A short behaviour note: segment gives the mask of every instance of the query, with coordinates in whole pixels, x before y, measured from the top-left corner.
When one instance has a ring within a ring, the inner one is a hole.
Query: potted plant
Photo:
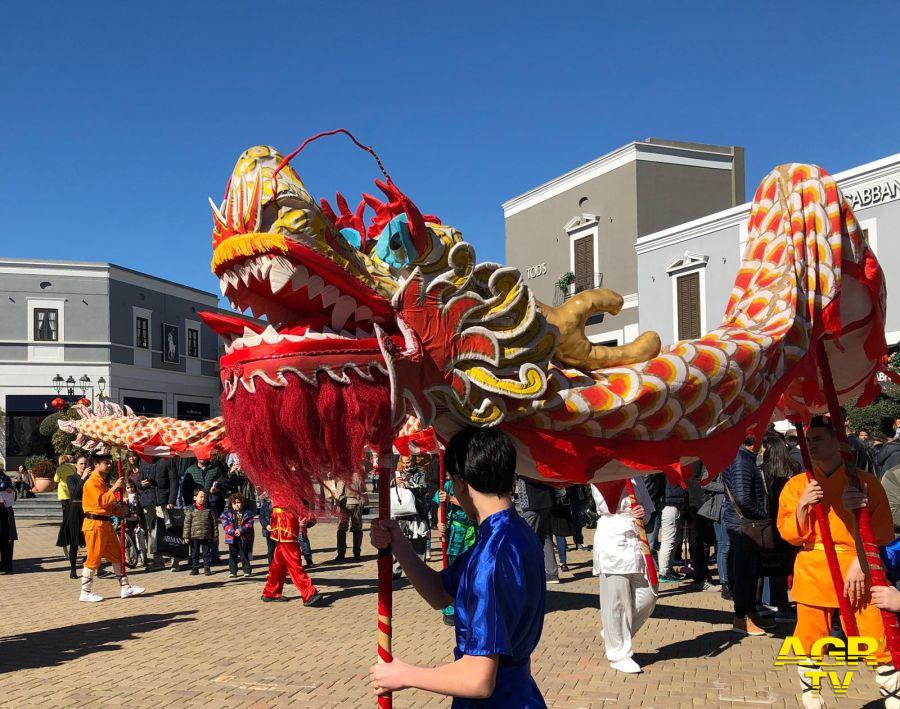
[[[569,290],[571,286],[575,281],[575,274],[570,271],[563,274],[556,283],[556,285],[560,292],[565,296],[569,295]]]
[[[46,492],[54,489],[55,485],[53,481],[55,470],[55,466],[53,462],[44,456],[36,455],[26,459],[25,464],[26,468],[32,476],[34,482],[33,491],[37,493]]]

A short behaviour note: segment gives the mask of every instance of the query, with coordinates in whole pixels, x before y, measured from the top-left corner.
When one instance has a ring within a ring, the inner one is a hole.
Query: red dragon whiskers
[[[254,484],[269,491],[273,497],[299,514],[304,514],[320,497],[313,484],[321,481],[327,472],[349,483],[353,475],[361,471],[366,445],[378,445],[384,437],[390,438],[390,398],[388,380],[380,374],[371,381],[349,372],[350,385],[337,382],[320,372],[317,385],[312,385],[292,375],[288,375],[286,387],[274,387],[260,384],[252,394],[240,386],[232,398],[222,398],[223,413],[229,418],[229,436],[246,472]]]

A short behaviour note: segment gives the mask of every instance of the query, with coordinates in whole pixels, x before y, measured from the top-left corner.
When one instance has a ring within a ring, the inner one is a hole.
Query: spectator
[[[77,579],[77,556],[79,547],[85,547],[85,541],[82,529],[83,520],[82,503],[82,487],[92,472],[87,464],[87,456],[82,454],[76,457],[74,465],[74,472],[69,475],[66,482],[70,495],[69,504],[64,507],[64,514],[57,540],[57,546],[63,547],[67,554],[70,567],[70,578]]]
[[[898,466],[884,471],[881,481],[887,495],[892,517],[895,534],[900,534],[900,466]]]
[[[660,583],[670,583],[683,580],[684,576],[674,571],[673,564],[679,522],[682,515],[682,510],[685,505],[685,491],[680,485],[667,479],[665,488],[664,501],[660,524],[659,577]]]
[[[23,464],[19,464],[13,484],[13,488],[15,493],[18,498],[27,498],[34,485],[33,477]]]
[[[316,517],[310,511],[305,515],[298,518],[298,542],[300,550],[306,564],[306,568],[310,568],[314,566],[314,562],[312,554],[311,543],[309,538],[308,529],[317,523]]]
[[[724,520],[730,538],[729,573],[734,603],[733,632],[751,635],[765,635],[765,629],[774,627],[774,623],[764,619],[756,613],[756,599],[757,587],[761,574],[762,550],[741,532],[741,519],[763,520],[768,518],[767,494],[763,477],[756,464],[755,441],[749,436],[740,447],[734,461],[722,474],[727,499],[724,508]]]
[[[687,519],[690,529],[688,542],[691,556],[692,576],[692,583],[697,590],[712,591],[717,590],[708,568],[711,543],[715,541],[715,534],[710,521],[699,512],[707,500],[708,494],[700,485],[701,479],[707,475],[707,471],[700,462],[696,462],[690,466],[691,474],[686,483],[687,491]]]
[[[75,467],[71,462],[71,457],[67,455],[61,455],[58,459],[58,466],[55,472],[53,480],[57,487],[57,496],[62,508],[64,514],[70,498],[70,492],[67,485],[68,477],[75,472]]]
[[[231,578],[236,578],[238,561],[240,557],[244,577],[251,577],[252,570],[250,561],[254,532],[253,513],[245,508],[245,498],[239,493],[233,493],[229,499],[229,508],[224,511],[220,519],[225,533],[225,540],[229,550],[229,565]]]
[[[347,485],[343,481],[334,479],[329,472],[323,484],[323,493],[325,501],[334,506],[340,516],[337,532],[336,546],[337,550],[335,561],[342,561],[346,558],[347,546],[347,531],[350,530],[352,535],[352,549],[354,561],[361,559],[362,529],[362,518],[364,502],[367,498],[364,480],[360,477],[355,477],[351,485]]]
[[[777,609],[775,617],[776,623],[793,623],[796,619],[789,602],[788,593],[788,578],[793,572],[793,567],[798,549],[783,539],[775,526],[772,527],[775,539],[773,550],[763,555],[762,564],[768,580],[769,598],[763,600],[774,605]],[[781,492],[790,478],[800,472],[800,468],[790,456],[786,443],[776,436],[766,436],[763,440],[763,457],[762,468],[767,494],[768,513],[775,524],[777,515],[778,502]]]
[[[725,501],[725,490],[722,475],[719,475],[704,487],[708,497],[698,513],[712,522],[716,540],[716,562],[721,594],[724,600],[729,601],[733,599],[730,586],[730,580],[728,576],[730,540],[723,516]]]
[[[257,511],[262,535],[266,539],[267,545],[267,561],[271,565],[275,548],[275,542],[270,533],[270,528],[272,512],[272,501],[267,491],[260,489],[257,493],[258,506]]]
[[[557,564],[554,554],[551,541],[551,512],[554,502],[554,489],[550,486],[521,476],[517,483],[517,504],[521,512],[522,520],[527,523],[535,533],[543,546],[544,564],[547,584],[560,584]]]
[[[136,556],[135,563],[140,564],[146,564],[147,554],[146,535],[137,533],[138,526],[146,532],[146,524],[143,519],[144,515],[140,502],[140,497],[137,491],[136,484],[130,475],[125,475],[125,493],[124,497],[126,533],[131,537],[135,545]]]
[[[572,508],[573,542],[576,549],[586,551],[591,550],[591,546],[584,543],[583,531],[584,517],[585,513],[593,504],[589,485],[573,485],[566,489]]]
[[[646,526],[646,532],[648,539],[648,545],[655,560],[657,555],[659,534],[661,523],[661,515],[665,502],[666,478],[663,473],[654,473],[644,477],[644,482],[653,505],[653,511]]]
[[[636,506],[632,507],[631,496],[624,489],[620,495],[618,505],[611,511],[604,497],[595,486],[591,489],[599,515],[594,541],[594,575],[600,576],[600,607],[603,625],[603,636],[606,656],[614,670],[632,674],[641,672],[641,667],[633,660],[632,638],[651,615],[656,603],[656,594],[648,580],[646,562],[635,520],[649,521],[652,502],[642,481],[636,478],[633,482]]]
[[[16,495],[13,483],[5,471],[5,459],[0,455],[0,574],[9,575],[14,573],[13,566],[14,544],[17,539],[17,531],[14,510]]]
[[[554,501],[551,509],[550,530],[555,543],[559,561],[559,569],[565,572],[569,571],[567,564],[567,537],[572,536],[574,530],[573,513],[571,501],[565,488],[554,488],[553,493]]]
[[[208,505],[217,519],[220,518],[225,509],[227,497],[230,491],[228,474],[222,458],[212,456],[208,459],[199,459],[186,469],[182,483],[182,495],[185,500],[193,499],[197,489],[203,489],[207,494]],[[219,545],[218,525],[216,527],[211,552],[213,564],[221,564]]]
[[[203,554],[204,573],[208,576],[212,574],[211,567],[211,555],[210,546],[215,537],[216,522],[212,510],[208,507],[206,492],[202,489],[197,489],[194,494],[194,505],[185,510],[184,525],[184,542],[190,546],[190,575],[198,575],[199,571],[200,555]]]
[[[875,464],[878,470],[883,472],[891,469],[900,466],[900,440],[896,436],[880,446],[875,458]]]
[[[448,476],[443,490],[436,493],[434,499],[437,504],[444,503],[446,507],[445,524],[439,523],[438,527],[441,537],[446,537],[447,561],[449,567],[464,553],[476,543],[478,529],[477,523],[469,517],[455,496],[452,479]],[[447,625],[454,626],[455,609],[452,603],[442,610],[443,622]]]
[[[799,440],[795,429],[789,429],[786,433],[785,438],[785,442],[787,446],[790,457],[801,470],[804,468],[801,451],[799,447]]]
[[[415,460],[405,457],[401,457],[396,470],[392,487],[405,488],[412,492],[415,503],[415,513],[401,516],[397,518],[401,532],[410,542],[424,562],[426,554],[426,539],[430,533],[428,522],[428,512],[429,506],[426,496],[429,483],[427,477],[427,471],[422,469]],[[395,562],[393,575],[395,579],[400,578],[403,572],[399,563]]]
[[[166,510],[173,511],[177,499],[178,489],[178,477],[176,464],[172,458],[154,458],[151,462],[141,461],[139,465],[139,483],[138,487],[141,492],[141,505],[143,509],[150,543],[150,549],[153,559],[152,568],[160,569],[165,567],[163,555],[158,552],[157,542],[158,520],[164,518]],[[171,568],[173,572],[179,570],[178,559],[172,558]],[[148,569],[152,566],[148,563]]]

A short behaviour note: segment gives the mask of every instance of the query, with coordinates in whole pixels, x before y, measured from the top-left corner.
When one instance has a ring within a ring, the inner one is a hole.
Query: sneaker
[[[742,618],[734,617],[732,632],[753,636],[762,636],[766,634],[765,630],[764,630],[755,623],[752,617]]]
[[[244,577],[250,577],[252,574],[252,572],[250,571],[245,571],[243,574]]]
[[[632,658],[626,658],[622,660],[611,662],[610,666],[614,669],[621,672],[631,674],[636,674],[641,673],[641,668]]]
[[[324,597],[321,593],[316,592],[306,600],[304,601],[303,605],[307,607],[316,605],[322,601]]]
[[[353,555],[354,562],[355,561],[360,561],[362,557],[361,552],[355,552]]]
[[[723,600],[728,601],[733,601],[733,596],[730,590],[727,586],[723,585],[721,588],[721,595]]]
[[[93,592],[88,593],[82,592],[80,595],[79,600],[83,602],[87,602],[91,603],[103,601],[105,599],[98,594]]]
[[[74,571],[71,571],[70,574],[70,579],[77,579],[79,578],[78,574]]]
[[[669,573],[661,575],[658,579],[660,583],[675,583],[683,581],[684,577],[678,574],[673,572],[669,572]]]
[[[546,582],[548,585],[553,584],[560,584],[560,579],[557,577],[550,577],[552,578],[547,578]]]
[[[709,579],[702,582],[695,582],[690,585],[694,590],[701,591],[715,591],[719,590],[718,584],[713,583]]]
[[[122,587],[120,593],[120,597],[124,599],[142,594],[145,590],[144,588],[132,585],[127,585],[129,586]]]
[[[173,562],[173,563],[170,569],[170,572],[175,573],[179,572],[182,570],[180,564],[176,563],[178,562]]]
[[[448,626],[452,626],[451,627],[455,625],[455,621],[454,616],[449,616],[445,615],[444,617],[443,615],[443,623]]]
[[[274,597],[269,597],[264,595],[260,597],[263,602],[286,602],[288,599],[282,596]]]
[[[198,569],[195,568],[191,570],[189,574],[191,576],[195,576],[199,574],[199,573]]]
[[[213,574],[213,573],[209,567],[207,567],[206,569],[205,567],[204,574],[207,576],[209,576]]]
[[[777,608],[769,605],[763,604],[759,604],[756,608],[756,614],[759,616],[766,617],[775,615],[777,611]]]
[[[592,549],[593,548],[589,545],[583,544],[579,544],[575,546],[577,550],[586,551],[591,551]]]
[[[229,578],[237,578],[237,574],[236,572],[233,572],[229,573]]]
[[[567,564],[561,564],[559,567],[560,570],[567,573],[569,572],[569,568]]]
[[[775,614],[775,620],[776,624],[791,624],[796,623],[797,619],[796,612],[793,611],[781,612],[780,611]]]

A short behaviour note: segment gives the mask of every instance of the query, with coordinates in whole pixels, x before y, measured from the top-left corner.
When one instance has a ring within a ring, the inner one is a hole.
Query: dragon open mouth
[[[220,362],[226,397],[232,397],[239,381],[248,391],[255,391],[254,379],[258,377],[273,386],[283,385],[289,371],[313,384],[320,371],[344,383],[349,369],[364,378],[371,378],[374,369],[386,373],[374,327],[377,323],[387,334],[393,334],[395,327],[388,301],[326,257],[301,243],[259,235],[252,250],[260,252],[228,259],[213,255],[222,293],[236,309],[269,321],[264,324],[225,314],[203,313],[203,321],[225,339],[225,353]],[[234,249],[226,240],[219,248]]]

